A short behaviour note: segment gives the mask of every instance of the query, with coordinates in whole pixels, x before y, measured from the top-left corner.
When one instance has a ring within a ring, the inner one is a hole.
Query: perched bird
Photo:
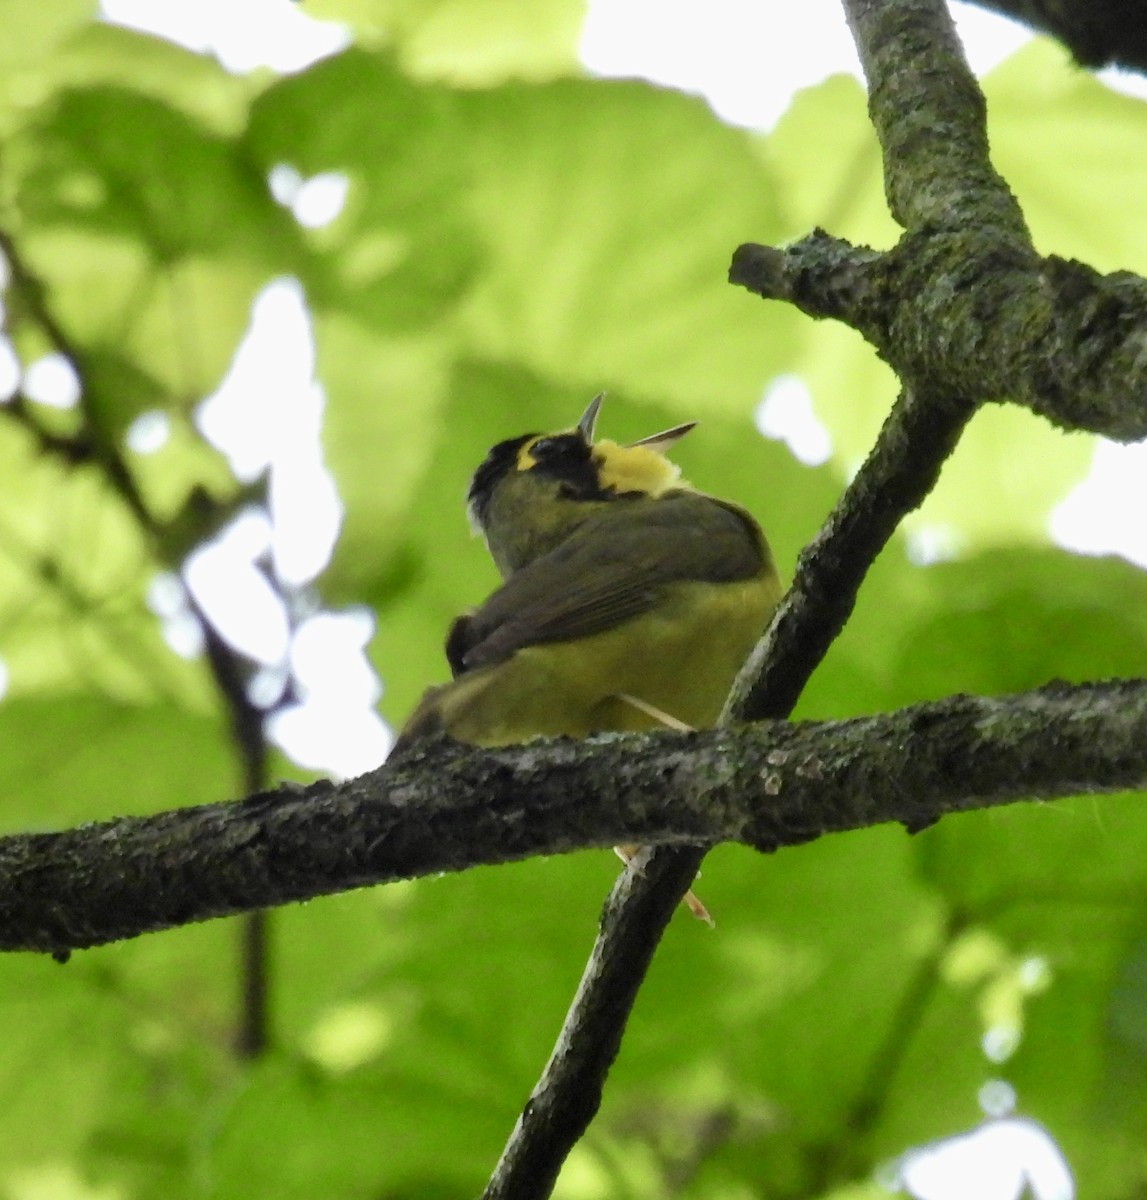
[[[400,734],[398,752],[438,729],[463,742],[492,747],[558,734],[579,737],[600,731],[640,731],[666,725],[697,728],[713,725],[738,670],[778,604],[782,587],[764,535],[746,510],[692,489],[664,453],[694,426],[689,422],[628,445],[593,438],[602,396],[597,396],[573,429],[553,434],[528,434],[494,445],[472,479],[467,501],[472,524],[482,532],[504,582],[480,608],[455,620],[445,645],[454,681],[428,690]]]

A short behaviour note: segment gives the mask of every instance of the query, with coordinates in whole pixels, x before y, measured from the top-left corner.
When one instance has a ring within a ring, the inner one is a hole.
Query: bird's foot
[[[667,728],[680,732],[694,732],[693,727],[640,698],[628,693],[616,693],[617,699],[622,701],[637,709]]]
[[[715,928],[715,923],[706,907],[691,889],[682,897],[681,903],[687,907],[693,916],[707,924],[711,928]],[[644,875],[643,866],[637,859],[644,847],[628,845],[614,847],[614,851],[621,860],[638,874]]]

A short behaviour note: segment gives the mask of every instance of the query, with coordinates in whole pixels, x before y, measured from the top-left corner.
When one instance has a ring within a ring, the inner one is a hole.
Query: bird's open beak
[[[628,444],[627,448],[646,447],[663,454],[677,441],[695,427],[696,422],[687,422]],[[603,391],[593,398],[577,424],[576,429],[588,446],[593,444],[596,422],[605,395]]]
[[[600,392],[593,398],[577,424],[576,429],[587,445],[592,445],[597,417],[602,403],[605,397],[605,392]]]
[[[664,454],[671,446],[695,427],[696,422],[687,422],[653,435],[651,435],[629,444],[629,448],[644,446],[660,453]]]

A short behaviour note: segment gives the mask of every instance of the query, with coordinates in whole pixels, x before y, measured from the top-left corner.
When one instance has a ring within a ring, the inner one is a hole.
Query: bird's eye
[[[529,451],[531,456],[536,462],[540,462],[558,457],[568,450],[568,439],[557,437],[544,437],[539,439],[530,446]]]

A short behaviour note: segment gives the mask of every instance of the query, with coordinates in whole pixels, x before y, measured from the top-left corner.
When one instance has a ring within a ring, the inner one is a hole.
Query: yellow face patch
[[[619,493],[630,492],[641,492],[655,498],[674,487],[683,486],[679,468],[657,451],[644,446],[621,446],[611,441],[603,440],[596,443],[593,450],[593,459],[597,467],[599,481],[603,489],[611,489]]]

